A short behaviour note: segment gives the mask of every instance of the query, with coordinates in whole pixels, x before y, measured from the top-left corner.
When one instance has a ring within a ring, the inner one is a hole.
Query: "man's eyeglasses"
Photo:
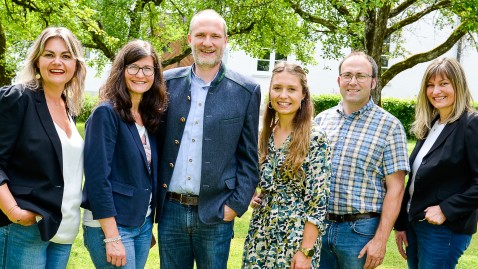
[[[145,76],[152,76],[154,73],[154,67],[150,66],[148,66],[140,67],[134,64],[133,64],[125,66],[127,71],[129,75],[137,75],[140,69],[143,73]]]
[[[341,73],[340,76],[343,82],[347,82],[346,83],[351,81],[354,76],[358,82],[366,82],[366,80],[370,77],[372,77],[372,75],[365,74],[361,73],[354,74],[350,73]]]

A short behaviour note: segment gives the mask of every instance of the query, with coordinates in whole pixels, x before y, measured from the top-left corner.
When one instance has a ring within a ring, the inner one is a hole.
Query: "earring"
[[[269,109],[273,109],[273,108],[270,101],[268,103],[268,107]]]
[[[35,78],[39,80],[41,78],[41,74],[40,73],[36,73]]]

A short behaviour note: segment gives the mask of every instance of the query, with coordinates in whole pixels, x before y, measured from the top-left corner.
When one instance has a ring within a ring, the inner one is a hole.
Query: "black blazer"
[[[55,235],[62,219],[61,207],[64,185],[62,169],[62,155],[61,142],[48,109],[43,90],[34,91],[20,85],[4,86],[0,90],[0,182],[7,181],[9,189],[20,207],[40,214],[43,218],[38,224],[42,240],[48,241]],[[3,212],[0,212],[0,227],[11,223]]]
[[[410,174],[399,216],[395,225],[395,229],[401,231],[405,230],[407,221],[422,220],[425,215],[424,211],[428,206],[439,205],[446,218],[444,224],[454,232],[464,234],[473,234],[477,231],[478,209],[478,114],[466,112],[456,121],[446,125],[428,153],[424,157],[415,177],[415,186],[408,216],[405,208],[410,198],[409,191],[412,175]],[[410,163],[412,165],[425,140],[419,140],[410,156]]]

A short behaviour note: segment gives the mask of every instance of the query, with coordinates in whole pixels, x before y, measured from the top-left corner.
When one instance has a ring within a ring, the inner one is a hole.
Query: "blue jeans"
[[[408,247],[406,248],[408,268],[413,269],[450,269],[455,268],[461,256],[468,247],[471,241],[472,235],[454,233],[447,227],[443,225],[433,225],[425,221],[414,221],[409,224],[406,231],[408,243]]]
[[[96,268],[123,268],[132,269],[136,268],[139,269],[144,268],[146,263],[149,252],[152,236],[152,229],[153,223],[152,216],[149,216],[141,226],[137,227],[132,227],[117,225],[119,233],[122,238],[121,240],[125,248],[126,254],[126,265],[122,267],[117,267],[107,262],[106,255],[106,248],[103,239],[105,239],[104,233],[100,227],[91,227],[83,225],[84,235],[84,244],[88,250],[91,258]]]
[[[360,220],[352,222],[343,222],[339,223],[334,221],[325,221],[328,225],[326,232],[322,238],[322,242],[320,264],[319,268],[336,269],[363,269],[366,259],[366,255],[360,259],[357,258],[362,249],[374,236],[379,223],[380,217]]]
[[[198,269],[218,269],[227,268],[227,263],[231,240],[233,236],[233,222],[227,222],[211,225],[204,224],[199,221],[198,216],[197,206],[190,206],[182,205],[174,201],[165,200],[163,214],[160,222],[158,225],[158,242],[160,253],[160,269],[192,269],[195,261]]]
[[[34,224],[30,226],[24,226],[12,223],[6,226],[0,227],[0,269],[18,269],[23,268],[28,269],[33,268],[62,269],[66,268],[69,258],[72,244],[60,244],[47,241],[42,241],[39,232],[38,225]]]

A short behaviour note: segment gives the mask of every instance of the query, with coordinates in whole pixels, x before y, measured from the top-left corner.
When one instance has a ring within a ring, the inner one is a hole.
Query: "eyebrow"
[[[46,49],[42,52],[46,52],[55,53],[55,52],[51,50]],[[64,51],[59,54],[65,54],[66,53],[71,54],[71,52],[69,51]]]

